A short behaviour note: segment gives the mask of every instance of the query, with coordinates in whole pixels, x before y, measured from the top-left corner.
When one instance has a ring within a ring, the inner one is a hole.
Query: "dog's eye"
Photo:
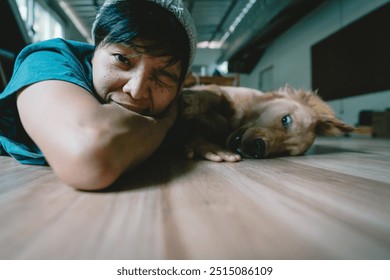
[[[283,116],[281,121],[283,126],[287,128],[292,124],[292,119],[290,115],[287,115]]]

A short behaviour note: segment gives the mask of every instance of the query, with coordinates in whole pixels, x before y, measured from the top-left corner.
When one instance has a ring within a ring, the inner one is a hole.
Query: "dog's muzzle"
[[[241,129],[232,135],[228,141],[228,148],[232,151],[239,154],[244,157],[258,159],[265,158],[266,144],[264,140],[260,138],[257,138],[247,142],[246,141],[242,142],[242,137],[245,131],[245,129]]]

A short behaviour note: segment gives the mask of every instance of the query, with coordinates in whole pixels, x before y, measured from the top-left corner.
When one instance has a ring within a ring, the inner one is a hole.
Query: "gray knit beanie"
[[[147,1],[152,2],[157,4],[171,12],[183,26],[187,34],[189,41],[190,49],[189,66],[191,66],[195,57],[196,49],[196,30],[191,16],[189,12],[181,0],[144,0]],[[94,37],[95,24],[98,20],[100,15],[104,10],[108,6],[114,3],[121,1],[127,1],[125,0],[106,0],[100,9],[97,15],[94,23],[92,29],[92,37]]]

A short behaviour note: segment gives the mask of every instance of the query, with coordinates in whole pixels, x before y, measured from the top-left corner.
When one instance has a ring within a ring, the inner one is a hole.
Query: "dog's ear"
[[[352,132],[355,128],[341,121],[334,117],[330,118],[320,118],[317,123],[316,126],[316,134],[321,135],[328,136],[332,136],[343,135],[341,134]]]
[[[331,107],[318,96],[317,92],[310,93],[306,92],[304,93],[300,93],[304,95],[304,98],[314,112],[317,119],[316,126],[316,134],[321,135],[329,136],[333,136],[342,135],[342,134],[352,132],[355,128],[338,119],[337,118]]]

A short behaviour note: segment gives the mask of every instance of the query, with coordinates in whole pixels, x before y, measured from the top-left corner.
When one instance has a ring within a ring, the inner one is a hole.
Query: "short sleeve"
[[[38,82],[49,80],[59,80],[73,83],[83,88],[96,97],[92,83],[92,73],[91,60],[93,52],[93,46],[89,44],[59,39],[54,39],[30,45],[21,51],[16,60],[13,74],[10,81],[5,89],[0,95],[0,155],[10,155],[22,163],[43,165],[47,163],[41,151],[26,133],[21,123],[16,105],[16,95],[19,90],[25,87]]]

